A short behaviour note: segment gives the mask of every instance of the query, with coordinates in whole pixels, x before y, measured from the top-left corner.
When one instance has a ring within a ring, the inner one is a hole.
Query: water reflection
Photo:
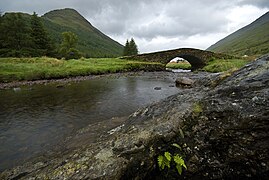
[[[184,69],[178,69],[166,68],[166,70],[171,72],[178,73],[187,72],[191,72],[191,70],[186,69],[188,70]]]
[[[137,77],[104,78],[89,80],[78,83],[72,83],[68,84],[63,87],[55,85],[37,85],[30,88],[28,87],[23,88],[19,91],[8,90],[0,91],[0,163],[0,171],[23,162],[24,159],[34,156],[35,154],[44,152],[49,148],[54,145],[73,132],[89,124],[109,119],[113,117],[119,117],[128,115],[140,107],[155,101],[157,101],[180,91],[175,87],[170,87],[174,82],[170,79],[157,78],[154,76],[141,76]],[[155,86],[162,87],[161,91],[154,91]]]

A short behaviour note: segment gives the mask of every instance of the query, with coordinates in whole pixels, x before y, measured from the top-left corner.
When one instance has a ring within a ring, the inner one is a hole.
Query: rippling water
[[[37,85],[20,89],[0,91],[0,171],[21,163],[26,159],[34,156],[38,153],[44,152],[50,147],[57,144],[67,136],[79,129],[93,123],[107,120],[113,117],[119,117],[128,115],[141,107],[153,102],[174,94],[180,90],[173,86],[170,86],[174,84],[172,78],[163,78],[153,75],[128,77],[110,78],[106,77],[74,83],[68,84],[61,88],[55,84],[47,85]]]

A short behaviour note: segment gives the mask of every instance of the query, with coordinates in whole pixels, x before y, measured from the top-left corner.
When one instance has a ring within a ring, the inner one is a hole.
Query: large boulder
[[[128,117],[124,124],[110,131],[105,135],[99,138],[95,143],[85,144],[72,150],[56,152],[48,156],[31,161],[23,165],[4,172],[0,175],[0,179],[103,179],[223,179],[268,179],[269,175],[269,70],[269,57],[265,56],[240,70],[224,80],[213,89],[197,86],[191,89],[184,89],[178,94],[139,110]],[[157,161],[157,157],[165,152],[179,153],[183,158],[187,167],[180,176],[174,166],[160,170]],[[173,147],[174,142],[181,148]],[[84,132],[91,128],[86,128]]]
[[[176,84],[176,86],[185,87],[192,87],[195,81],[189,78],[185,77],[179,77],[181,78],[177,78],[175,82]]]

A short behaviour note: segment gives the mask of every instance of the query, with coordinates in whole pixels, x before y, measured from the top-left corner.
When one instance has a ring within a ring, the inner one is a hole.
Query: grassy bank
[[[252,60],[242,59],[213,59],[208,63],[209,64],[202,69],[208,72],[214,72],[212,73],[219,72],[230,71],[234,71],[242,67],[251,61]]]
[[[71,77],[75,76],[92,75],[121,72],[140,70],[154,69],[159,69],[163,68],[163,65],[159,63],[155,63],[134,61],[126,60],[115,58],[95,58],[74,60],[70,60],[66,61],[53,58],[42,57],[40,58],[0,58],[0,82],[8,82],[15,81],[30,80],[49,79]]]
[[[0,82],[7,82],[29,80],[34,80],[51,79],[71,77],[77,76],[92,75],[111,73],[132,71],[143,70],[160,70],[164,69],[164,65],[159,63],[149,62],[144,62],[131,60],[127,60],[116,58],[91,58],[87,59],[83,58],[78,60],[70,60],[66,61],[53,58],[42,57],[40,58],[0,58]],[[202,69],[205,71],[212,72],[216,72],[233,71],[240,68],[246,64],[250,62],[250,60],[242,59],[213,59]],[[184,69],[190,69],[191,67],[188,62],[181,62],[177,63],[170,63],[166,65],[167,68]]]
[[[175,69],[185,69],[186,70],[191,69],[191,64],[187,62],[177,62],[179,63],[173,62],[171,62],[167,64],[166,67],[166,68]]]

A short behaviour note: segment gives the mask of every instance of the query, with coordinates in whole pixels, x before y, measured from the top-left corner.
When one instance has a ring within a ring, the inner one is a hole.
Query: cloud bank
[[[269,10],[269,0],[232,0],[221,0],[217,1],[213,0],[190,0],[186,1],[170,0],[102,0],[68,0],[62,1],[48,0],[44,1],[36,0],[1,0],[0,5],[1,12],[16,11],[32,13],[34,11],[41,15],[51,10],[66,8],[74,8],[79,12],[97,28],[112,38],[123,44],[124,44],[127,38],[133,37],[138,45],[140,52],[147,52],[184,47],[191,47],[205,49],[217,41],[238,29],[250,23]]]

